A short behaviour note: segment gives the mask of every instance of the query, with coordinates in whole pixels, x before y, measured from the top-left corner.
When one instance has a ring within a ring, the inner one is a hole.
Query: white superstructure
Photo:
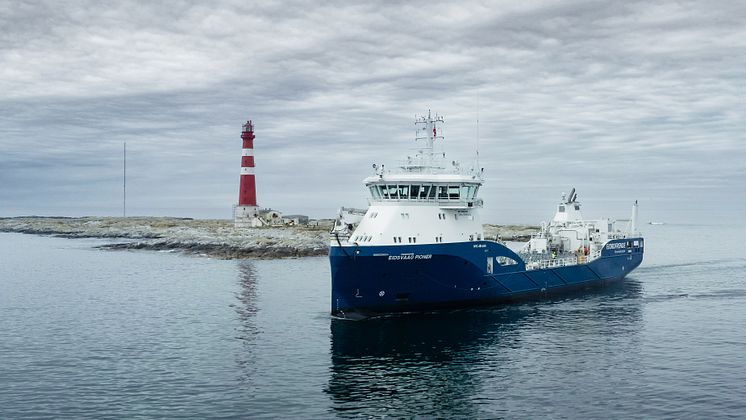
[[[626,238],[632,236],[639,235],[635,227],[637,215],[637,202],[633,205],[632,218],[627,232],[623,232],[616,227],[616,221],[606,218],[594,220],[584,220],[581,211],[581,205],[574,187],[567,196],[563,194],[562,199],[557,206],[555,214],[549,223],[542,223],[541,230],[536,234],[524,245],[519,254],[526,262],[528,269],[543,267],[547,261],[567,259],[573,263],[584,263],[599,257],[604,246],[609,240]]]
[[[444,122],[443,117],[429,115],[417,117],[415,123],[417,129],[415,154],[409,157],[395,170],[388,170],[382,165],[373,165],[374,174],[363,181],[370,193],[370,205],[361,218],[351,223],[351,213],[342,209],[337,223],[332,231],[332,241],[334,245],[379,245],[424,244],[473,241],[483,240],[483,230],[479,214],[483,202],[478,197],[478,191],[483,182],[483,171],[476,168],[463,169],[458,162],[447,160],[445,153],[435,151],[436,142],[443,140],[440,124]]]

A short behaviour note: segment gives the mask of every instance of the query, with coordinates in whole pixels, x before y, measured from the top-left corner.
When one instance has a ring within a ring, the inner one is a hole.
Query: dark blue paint
[[[517,254],[500,243],[488,241],[417,245],[330,247],[330,256],[332,283],[331,313],[343,317],[386,313],[505,302],[554,294],[572,289],[621,280],[642,262],[644,249],[642,238],[611,240],[603,250],[601,257],[587,264],[532,270],[527,271],[525,263]],[[501,256],[513,259],[516,264],[502,266],[494,262],[492,274],[488,272],[487,259]]]

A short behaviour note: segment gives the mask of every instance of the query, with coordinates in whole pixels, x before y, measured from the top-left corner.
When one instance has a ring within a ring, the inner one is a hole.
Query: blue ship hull
[[[331,246],[330,253],[332,286],[331,311],[333,315],[348,318],[359,318],[383,313],[402,312],[509,302],[538,297],[620,280],[640,264],[643,258],[643,238],[628,238],[609,241],[603,249],[600,257],[588,263],[540,269],[527,270],[524,261],[515,253],[500,243],[487,241],[417,245],[362,246],[350,247]],[[511,265],[488,264],[489,257],[505,257]]]

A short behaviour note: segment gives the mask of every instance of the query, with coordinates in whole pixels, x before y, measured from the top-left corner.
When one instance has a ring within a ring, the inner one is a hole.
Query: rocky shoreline
[[[170,250],[222,259],[273,259],[328,255],[330,220],[314,220],[307,226],[291,226],[236,229],[231,220],[174,218],[168,217],[81,217],[77,218],[57,217],[32,217],[0,218],[0,232],[23,233],[68,238],[95,238],[112,240],[96,248],[112,250]],[[513,225],[505,226],[486,224],[484,228],[486,239],[498,238],[508,241],[524,241],[539,228],[532,226]]]

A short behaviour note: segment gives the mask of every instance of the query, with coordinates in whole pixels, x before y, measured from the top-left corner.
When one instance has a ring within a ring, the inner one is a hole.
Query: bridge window
[[[479,187],[473,184],[449,185],[431,185],[413,184],[409,185],[399,184],[389,184],[385,185],[369,185],[371,197],[376,200],[475,200]]]
[[[392,199],[399,199],[399,190],[397,185],[390,185],[388,186],[389,194],[389,198]]]
[[[420,187],[419,198],[422,199],[427,199],[428,197],[429,191],[431,188],[431,186],[429,185],[424,185]]]
[[[448,186],[448,198],[451,200],[458,200],[460,195],[460,187],[458,186]]]

